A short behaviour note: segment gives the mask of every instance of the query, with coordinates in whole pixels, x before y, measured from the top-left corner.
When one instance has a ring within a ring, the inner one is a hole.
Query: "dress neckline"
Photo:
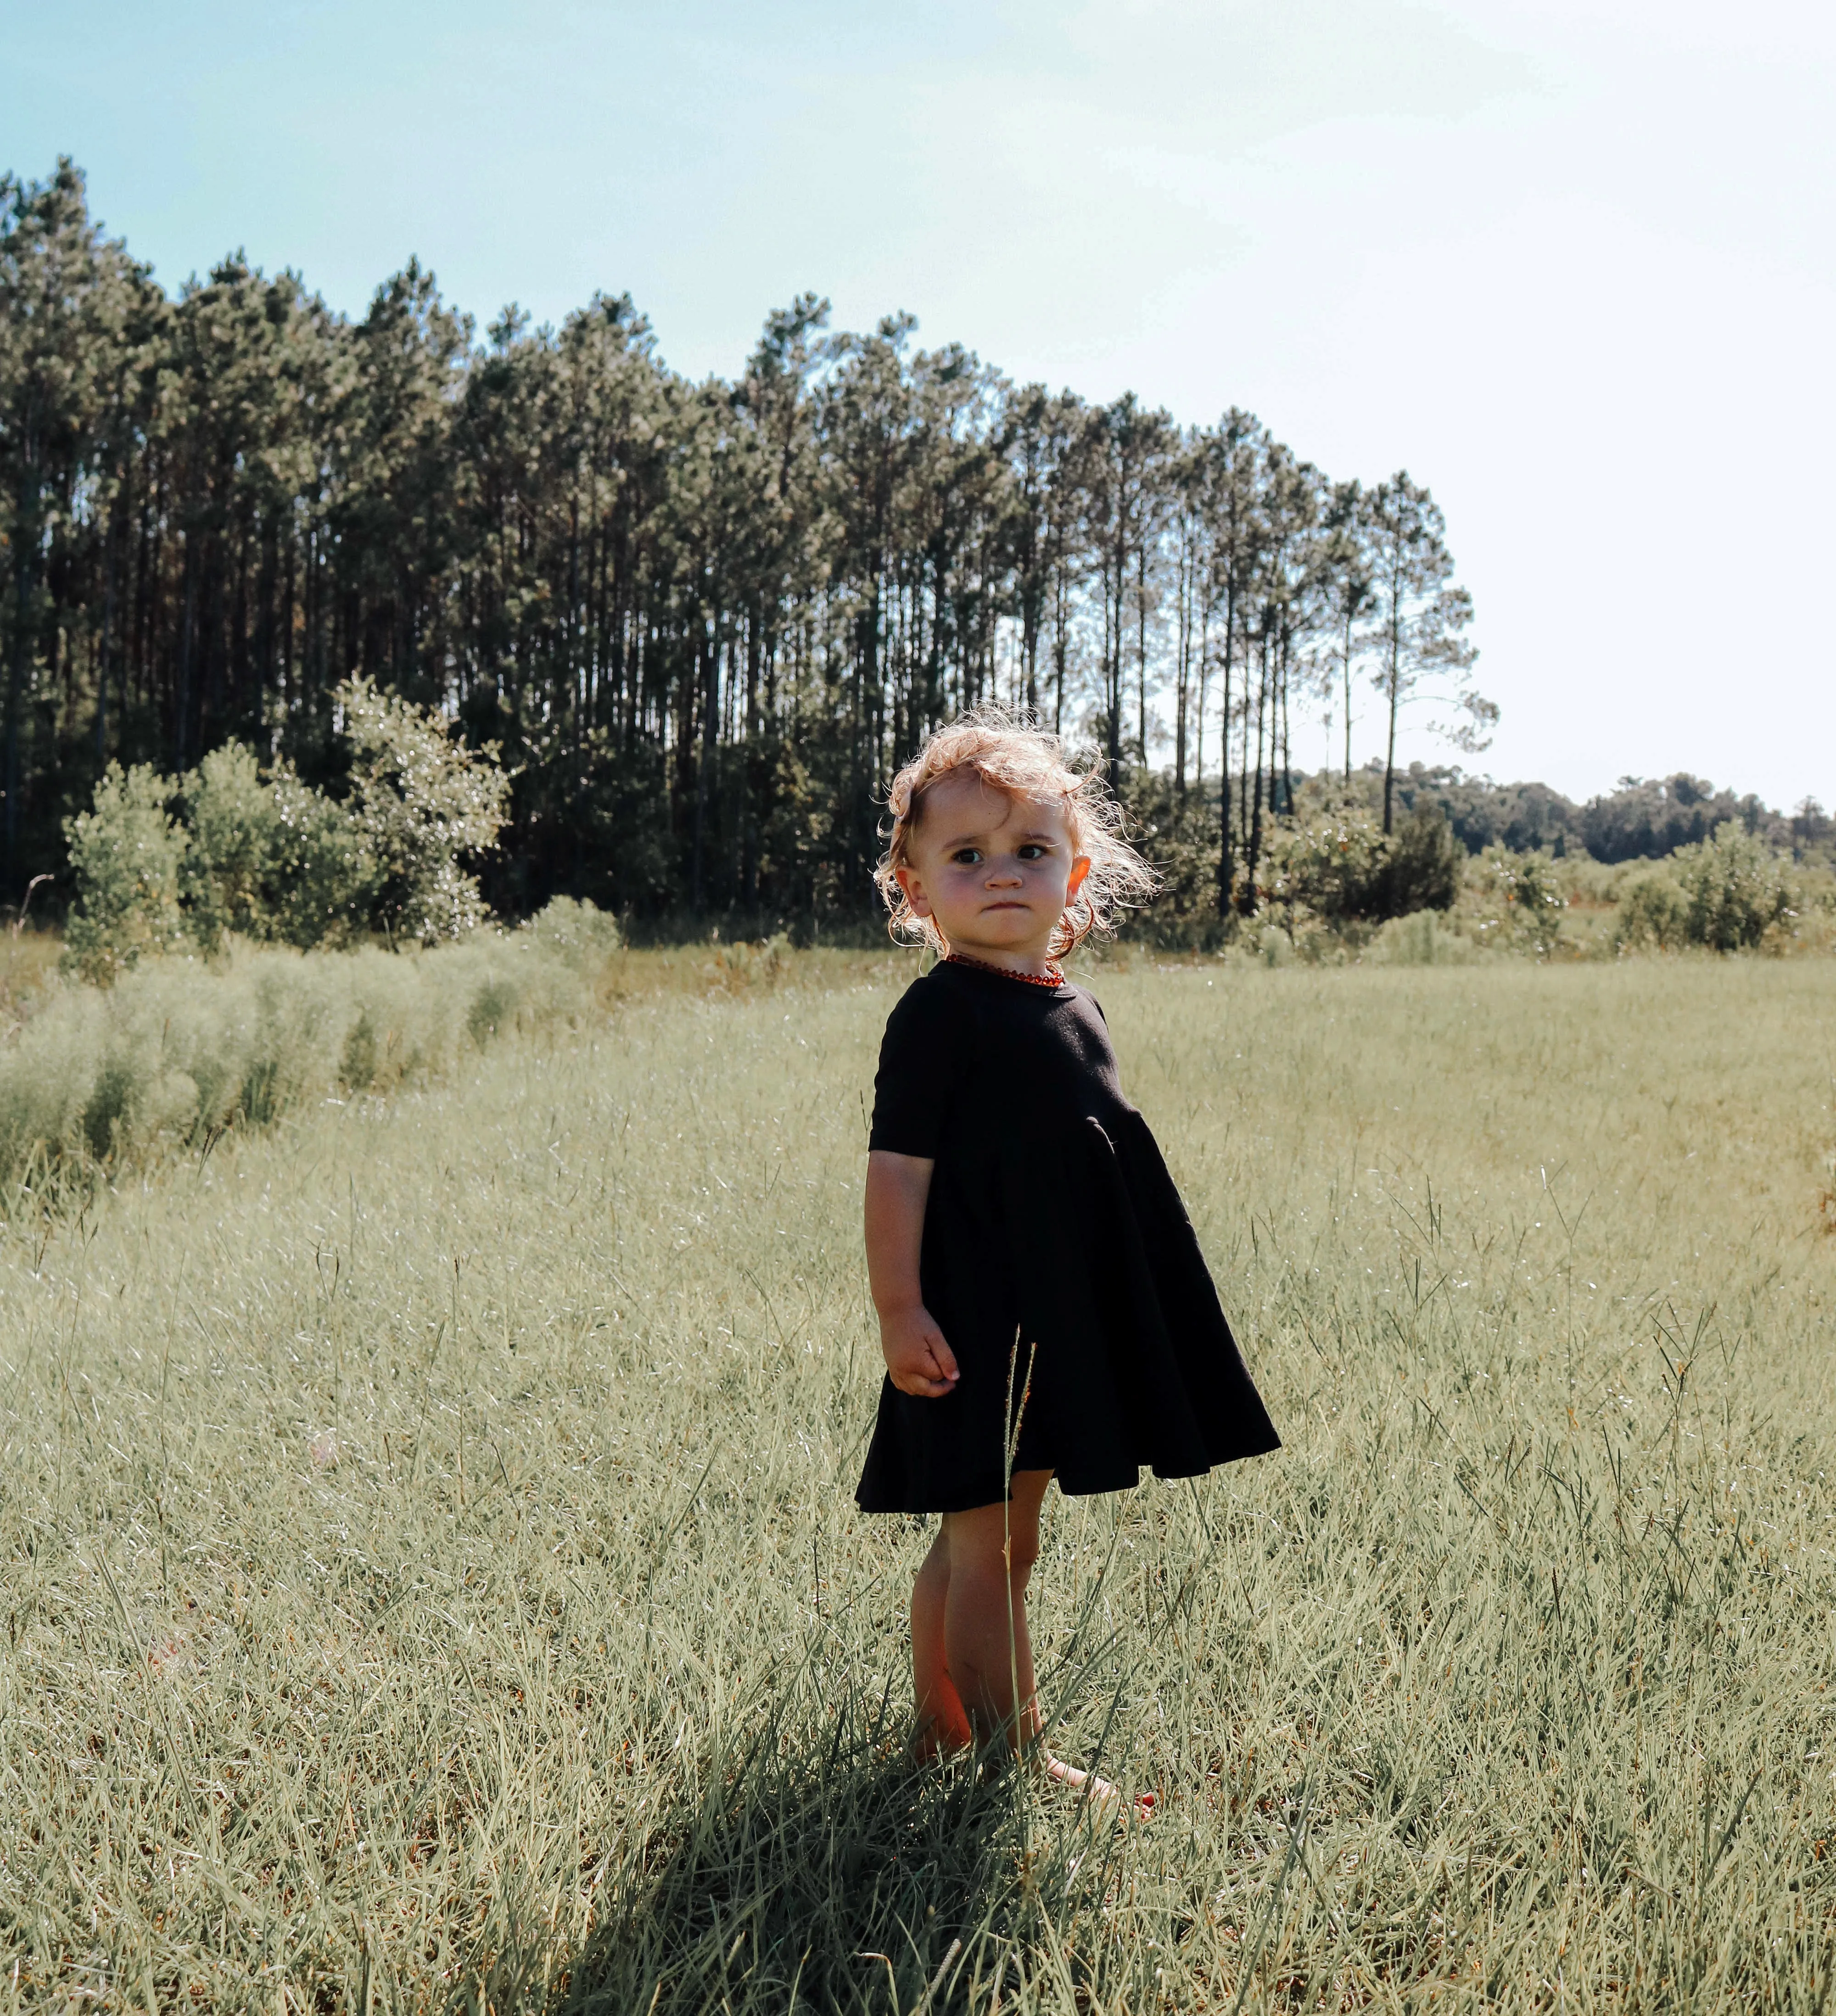
[[[1046,975],[1025,974],[963,953],[953,952],[947,955],[945,963],[964,967],[1019,983],[1056,991],[1066,985],[1063,970],[1055,963],[1049,964]]]

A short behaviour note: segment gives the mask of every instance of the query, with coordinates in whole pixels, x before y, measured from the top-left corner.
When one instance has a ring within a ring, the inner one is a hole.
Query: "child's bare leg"
[[[943,1537],[949,1552],[944,1636],[947,1669],[978,1741],[985,1744],[1003,1734],[1010,1744],[1024,1744],[1039,1734],[1039,1721],[1024,1600],[1028,1578],[1037,1556],[1039,1508],[1050,1471],[1017,1472],[1011,1501],[945,1516]]]
[[[945,1622],[950,1579],[950,1558],[946,1533],[941,1529],[915,1579],[910,1609],[916,1713],[912,1748],[919,1758],[928,1760],[945,1751],[967,1748],[974,1741],[971,1725],[946,1667]]]
[[[1016,1747],[1031,1743],[1042,1733],[1024,1601],[1028,1581],[1039,1553],[1039,1521],[1042,1502],[1051,1471],[1016,1472],[1010,1503],[945,1516],[941,1538],[949,1548],[944,1634],[948,1670],[978,1741],[985,1743],[1003,1731]],[[1121,1795],[1108,1780],[1060,1761],[1041,1744],[1038,1754],[1039,1767],[1054,1781],[1121,1812]],[[1151,1798],[1136,1801],[1139,1810],[1152,1805]]]

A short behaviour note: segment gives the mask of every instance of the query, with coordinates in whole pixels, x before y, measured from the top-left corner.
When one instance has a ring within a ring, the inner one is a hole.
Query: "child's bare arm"
[[[948,1343],[923,1303],[920,1283],[920,1256],[926,1205],[934,1165],[933,1160],[876,1150],[869,1153],[866,1189],[865,1234],[870,1290],[879,1318],[883,1352],[895,1387],[913,1396],[940,1397],[954,1389],[959,1370]]]

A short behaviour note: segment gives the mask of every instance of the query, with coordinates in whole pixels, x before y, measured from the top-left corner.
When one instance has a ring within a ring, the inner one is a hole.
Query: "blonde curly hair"
[[[892,822],[874,879],[889,913],[889,933],[896,939],[928,943],[941,955],[950,949],[934,920],[918,917],[897,879],[898,869],[909,866],[909,849],[927,791],[942,777],[967,769],[1010,798],[1060,806],[1066,817],[1075,852],[1089,858],[1090,868],[1062,916],[1048,949],[1052,957],[1063,957],[1093,934],[1113,932],[1121,910],[1146,902],[1157,885],[1159,877],[1124,837],[1125,813],[1106,784],[1100,757],[1082,769],[1075,765],[1060,737],[1003,708],[981,706],[934,732],[894,779],[887,797]]]

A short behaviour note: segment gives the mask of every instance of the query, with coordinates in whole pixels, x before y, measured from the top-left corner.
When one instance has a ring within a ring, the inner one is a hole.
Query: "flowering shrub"
[[[1517,853],[1496,845],[1485,850],[1469,867],[1467,908],[1474,916],[1473,931],[1477,941],[1484,945],[1504,945],[1546,956],[1557,941],[1568,900],[1558,885],[1554,861],[1543,850]]]
[[[1331,923],[1368,915],[1381,898],[1390,851],[1379,822],[1363,807],[1348,806],[1278,825],[1271,836],[1258,873],[1258,893],[1262,902],[1291,914],[1303,909]]]

